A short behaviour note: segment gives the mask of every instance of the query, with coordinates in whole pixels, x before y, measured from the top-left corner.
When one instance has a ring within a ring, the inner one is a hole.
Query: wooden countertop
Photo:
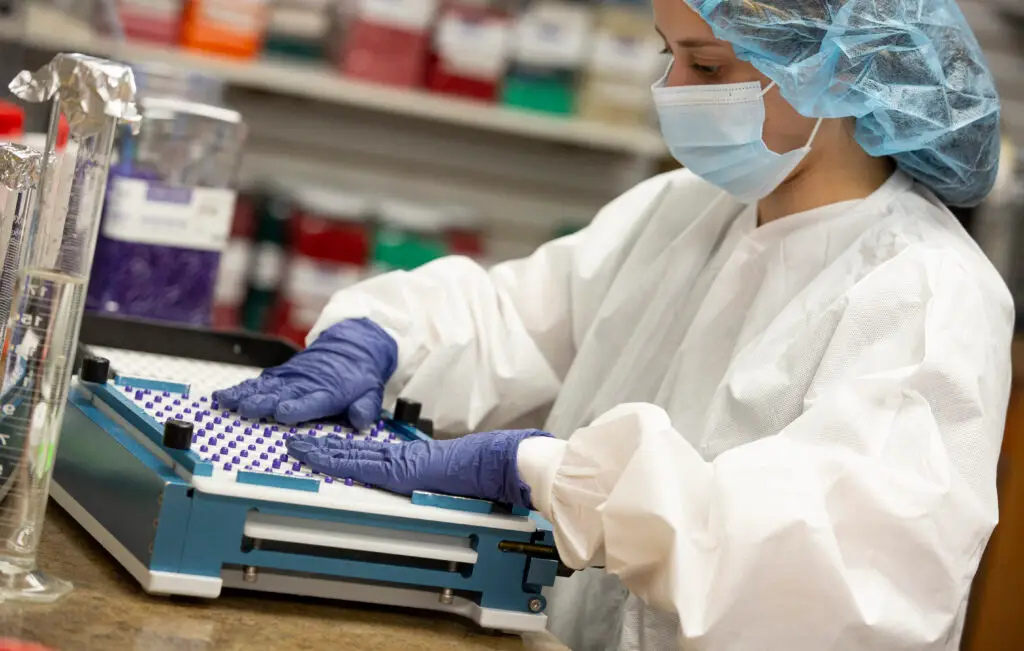
[[[40,643],[61,651],[315,651],[360,650],[430,651],[522,650],[525,646],[519,637],[485,633],[463,619],[435,614],[318,600],[239,592],[226,592],[218,599],[209,601],[150,596],[143,592],[133,578],[55,503],[50,502],[39,558],[40,568],[75,584],[75,591],[55,604],[47,606],[7,603],[0,605],[0,637],[12,637]]]

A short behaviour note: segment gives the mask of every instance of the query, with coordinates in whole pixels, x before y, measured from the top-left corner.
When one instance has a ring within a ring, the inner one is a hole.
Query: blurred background
[[[653,118],[649,88],[665,66],[646,0],[541,1],[509,0],[0,0],[0,79],[46,64],[56,51],[74,51],[117,59],[134,65],[146,120],[140,135],[120,135],[89,292],[89,310],[203,326],[247,329],[301,340],[335,290],[389,269],[411,269],[442,255],[462,253],[487,264],[527,254],[542,242],[584,226],[603,204],[647,176],[672,167]],[[956,213],[1015,290],[1018,305],[1024,305],[1024,232],[1017,227],[1024,212],[1024,179],[1015,142],[1024,144],[1024,0],[959,0],[986,51],[1004,99],[1003,169],[996,190],[981,208]],[[0,139],[40,143],[49,116],[0,102]]]

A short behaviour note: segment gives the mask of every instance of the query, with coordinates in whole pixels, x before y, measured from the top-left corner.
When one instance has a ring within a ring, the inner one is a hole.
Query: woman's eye
[[[664,46],[660,52],[660,54],[665,55],[671,54],[671,52],[670,48],[666,45],[667,46]]]
[[[707,66],[695,63],[691,66],[694,71],[700,74],[707,76],[711,76],[717,74],[721,68],[717,66]]]

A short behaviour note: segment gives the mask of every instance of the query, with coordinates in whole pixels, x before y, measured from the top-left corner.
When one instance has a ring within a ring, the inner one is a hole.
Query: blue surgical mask
[[[778,188],[807,155],[822,123],[819,119],[806,146],[784,154],[778,154],[770,150],[763,141],[765,114],[764,95],[774,87],[774,83],[762,90],[760,82],[720,85],[666,87],[667,72],[652,88],[654,101],[665,143],[676,160],[697,175],[743,202],[752,203],[764,198]]]

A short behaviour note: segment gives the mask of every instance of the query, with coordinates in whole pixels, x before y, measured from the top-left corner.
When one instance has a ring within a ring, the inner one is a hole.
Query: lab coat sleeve
[[[348,318],[367,317],[376,322],[397,340],[400,362],[387,388],[386,403],[398,395],[419,401],[438,429],[453,432],[494,429],[552,402],[575,354],[575,333],[586,326],[592,307],[606,288],[647,215],[671,180],[666,174],[641,183],[603,208],[591,223],[581,231],[543,245],[529,257],[498,264],[488,269],[465,257],[449,256],[413,270],[387,273],[334,294],[307,338],[310,343],[328,326]]]
[[[997,517],[995,476],[1009,392],[1012,305],[1004,286],[942,260],[909,256],[887,262],[826,310],[835,317],[835,327],[806,398],[804,412],[781,431],[705,460],[672,424],[664,410],[650,404],[621,404],[563,441],[531,439],[521,445],[517,468],[531,489],[535,506],[553,522],[559,554],[575,569],[600,562],[646,603],[679,616],[687,650],[948,649],[959,634],[971,582]],[[724,387],[736,401],[747,388],[736,384]]]

